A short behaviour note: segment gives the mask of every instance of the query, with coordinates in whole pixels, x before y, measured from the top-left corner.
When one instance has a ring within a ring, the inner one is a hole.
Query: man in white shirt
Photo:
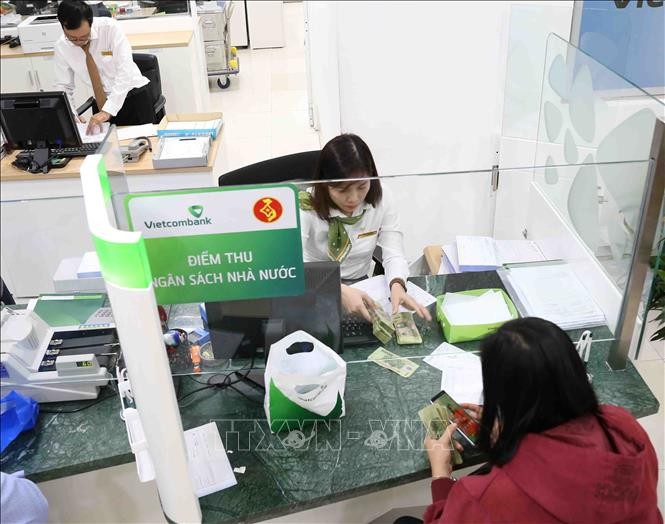
[[[58,7],[58,19],[61,23],[64,35],[55,43],[55,63],[56,89],[67,92],[73,112],[76,108],[73,99],[75,81],[80,81],[92,88],[97,105],[100,110],[91,117],[87,129],[87,133],[98,132],[101,124],[109,120],[118,125],[140,124],[152,122],[153,117],[151,104],[145,104],[149,80],[142,75],[133,60],[131,46],[115,20],[105,17],[96,18],[93,25],[93,9],[83,0],[63,0]]]

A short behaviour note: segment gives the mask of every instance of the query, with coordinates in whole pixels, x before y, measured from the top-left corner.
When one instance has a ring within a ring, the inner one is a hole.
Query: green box
[[[488,324],[468,325],[452,325],[443,312],[442,306],[446,294],[437,297],[436,315],[441,324],[446,341],[450,343],[473,341],[482,339],[488,335],[495,332],[504,322]],[[501,294],[511,314],[511,319],[516,319],[519,315],[512,301],[505,291],[501,289],[477,289],[458,292],[457,293],[466,295],[479,296],[489,291],[499,291]]]

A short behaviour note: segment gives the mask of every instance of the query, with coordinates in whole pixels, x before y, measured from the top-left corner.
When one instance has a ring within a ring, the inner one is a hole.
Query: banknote
[[[399,345],[410,344],[422,344],[422,339],[416,325],[413,313],[409,312],[400,312],[392,315],[392,321],[394,326],[397,342]]]
[[[416,371],[419,365],[412,361],[403,357],[401,357],[389,351],[382,347],[378,347],[372,354],[368,356],[367,360],[375,363],[398,374],[403,377],[408,378]]]
[[[427,406],[419,411],[418,414],[425,427],[430,438],[437,440],[441,438],[450,422],[449,413],[446,408],[436,403]],[[463,460],[459,451],[450,443],[451,447],[451,460],[454,465],[462,464]]]
[[[373,333],[382,343],[387,344],[392,338],[395,331],[392,321],[388,315],[377,302],[366,303],[366,304],[372,323],[373,329]]]

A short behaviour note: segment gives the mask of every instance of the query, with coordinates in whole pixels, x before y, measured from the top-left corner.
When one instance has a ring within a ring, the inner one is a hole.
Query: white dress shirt
[[[341,278],[346,281],[368,277],[373,253],[377,245],[382,248],[382,262],[388,283],[395,278],[402,278],[405,282],[410,273],[403,249],[403,235],[400,229],[398,213],[391,191],[383,184],[383,196],[376,208],[365,202],[354,211],[353,216],[359,216],[364,210],[364,215],[356,224],[344,226],[351,242],[351,248],[347,256],[341,263]],[[328,222],[319,218],[315,211],[300,210],[303,257],[304,262],[326,261],[330,260],[328,253]],[[330,216],[346,216],[340,210],[331,208]],[[325,186],[321,185],[319,190],[325,190]]]
[[[106,17],[95,17],[91,27],[91,40],[89,50],[98,68],[107,99],[102,110],[114,116],[119,112],[123,105],[127,94],[130,90],[148,84],[149,80],[142,75],[132,58],[132,50],[128,40],[114,19]],[[76,80],[85,84],[92,90],[92,85],[86,63],[85,52],[68,40],[62,35],[56,43],[54,47],[56,88],[67,93],[73,111],[76,111],[73,95]]]

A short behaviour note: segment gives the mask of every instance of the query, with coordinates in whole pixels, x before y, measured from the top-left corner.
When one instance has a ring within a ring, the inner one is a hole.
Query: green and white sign
[[[268,186],[245,186],[241,188],[216,188],[128,195],[124,201],[131,229],[143,233],[157,301],[162,304],[190,303],[205,301],[220,301],[294,295],[304,293],[304,275],[297,194],[297,189],[291,185],[280,184]]]

